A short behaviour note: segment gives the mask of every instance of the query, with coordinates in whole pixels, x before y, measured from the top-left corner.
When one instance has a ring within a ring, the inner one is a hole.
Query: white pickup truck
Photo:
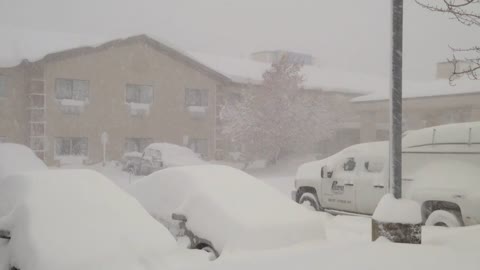
[[[423,220],[427,225],[458,226],[480,224],[480,122],[473,122],[432,127],[409,132],[403,139],[403,158],[402,179],[403,197],[417,201],[422,207]],[[292,195],[293,199],[302,204],[308,203],[317,210],[335,212],[347,212],[357,214],[372,215],[382,195],[388,192],[389,183],[388,162],[388,141],[353,145],[332,156],[325,159],[304,164],[298,169],[295,181],[295,190]]]

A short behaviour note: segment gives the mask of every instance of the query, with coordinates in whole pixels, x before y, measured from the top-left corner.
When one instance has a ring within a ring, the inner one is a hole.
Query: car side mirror
[[[3,239],[10,240],[11,238],[10,232],[6,230],[0,230],[0,239]]]
[[[186,222],[187,220],[186,216],[182,214],[178,214],[174,213],[172,215],[172,219],[175,220],[183,222]]]

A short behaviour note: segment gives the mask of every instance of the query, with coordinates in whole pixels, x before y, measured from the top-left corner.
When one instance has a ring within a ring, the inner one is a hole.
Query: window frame
[[[184,103],[185,107],[201,107],[208,108],[209,106],[209,91],[208,89],[194,88],[185,88],[185,96]],[[191,96],[192,93],[196,93],[197,97],[194,98],[197,99],[199,98],[199,105],[195,102],[191,102],[191,100],[193,100]]]
[[[69,100],[84,101],[84,102],[89,100],[90,96],[90,82],[91,81],[82,79],[64,78],[56,78],[55,81],[55,99],[60,100]],[[59,97],[59,83],[62,81],[66,81],[70,83],[70,86],[69,93],[68,97]],[[75,84],[76,86],[75,82],[79,82],[86,83],[86,87],[83,100],[75,97],[78,96],[79,89],[76,89]]]
[[[89,146],[88,137],[55,137],[54,146],[55,147],[54,152],[55,157],[65,157],[69,156],[80,157],[88,157],[89,151]],[[74,141],[75,140],[85,140],[85,148],[84,153],[82,153],[78,155],[73,154],[75,146]],[[64,144],[67,139],[69,142],[69,150],[67,154],[59,154],[59,151],[64,152],[59,149],[58,148],[59,142],[57,141],[62,140],[61,144]]]
[[[128,104],[144,104],[151,105],[154,103],[155,97],[154,90],[154,86],[150,84],[143,84],[127,83],[125,86],[125,103]],[[141,102],[141,93],[138,93],[134,96],[138,96],[138,100],[133,101],[129,101],[129,89],[132,89],[129,87],[135,87],[135,90],[142,90],[142,87],[149,87],[151,91],[151,99],[149,103],[147,103]]]

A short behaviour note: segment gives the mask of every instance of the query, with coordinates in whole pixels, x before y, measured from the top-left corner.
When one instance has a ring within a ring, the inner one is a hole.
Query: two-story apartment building
[[[187,146],[209,159],[229,159],[229,153],[241,150],[241,146],[233,144],[221,132],[221,121],[218,117],[226,98],[234,98],[244,91],[261,91],[262,74],[271,67],[271,62],[258,60],[258,52],[250,58],[235,58],[184,52],[144,35],[110,41],[98,46],[91,46],[69,49],[38,57],[36,61],[25,60],[13,67],[0,67],[0,141],[21,143],[29,146],[49,164],[78,162],[94,163],[103,160],[103,139],[108,139],[106,145],[106,159],[119,160],[125,152],[140,151],[151,142],[167,142]],[[341,123],[334,137],[327,141],[321,141],[310,151],[328,154],[360,141],[360,118],[354,110],[350,100],[363,94],[383,88],[383,80],[368,75],[328,69],[306,64],[302,70],[304,77],[304,89],[314,95],[320,95],[341,110]]]
[[[119,159],[124,152],[139,151],[150,142],[157,141],[186,145],[208,158],[213,158],[215,150],[215,103],[216,91],[229,82],[228,78],[177,50],[143,35],[112,41],[96,47],[83,47],[50,54],[35,62],[24,61],[18,66],[0,69],[0,137],[4,141],[9,141],[27,144],[50,165],[67,160],[81,160],[87,162],[99,162],[103,157],[101,136],[108,137],[107,152],[108,159]]]

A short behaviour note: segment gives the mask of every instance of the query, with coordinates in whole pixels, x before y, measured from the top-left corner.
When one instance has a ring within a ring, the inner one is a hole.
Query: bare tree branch
[[[415,0],[418,5],[429,10],[436,12],[450,14],[461,23],[469,26],[473,25],[480,26],[480,0],[444,0],[440,1],[438,0],[435,2],[440,2],[442,3],[433,4],[434,1],[430,1],[426,2],[425,0]]]
[[[431,11],[453,15],[456,20],[465,25],[470,26],[480,26],[480,0],[414,0],[418,5]],[[450,77],[450,82],[452,85],[454,80],[465,75],[472,80],[476,80],[480,79],[480,46],[475,46],[467,49],[456,48],[450,47],[453,54],[452,59],[447,59],[453,66],[453,72]]]

